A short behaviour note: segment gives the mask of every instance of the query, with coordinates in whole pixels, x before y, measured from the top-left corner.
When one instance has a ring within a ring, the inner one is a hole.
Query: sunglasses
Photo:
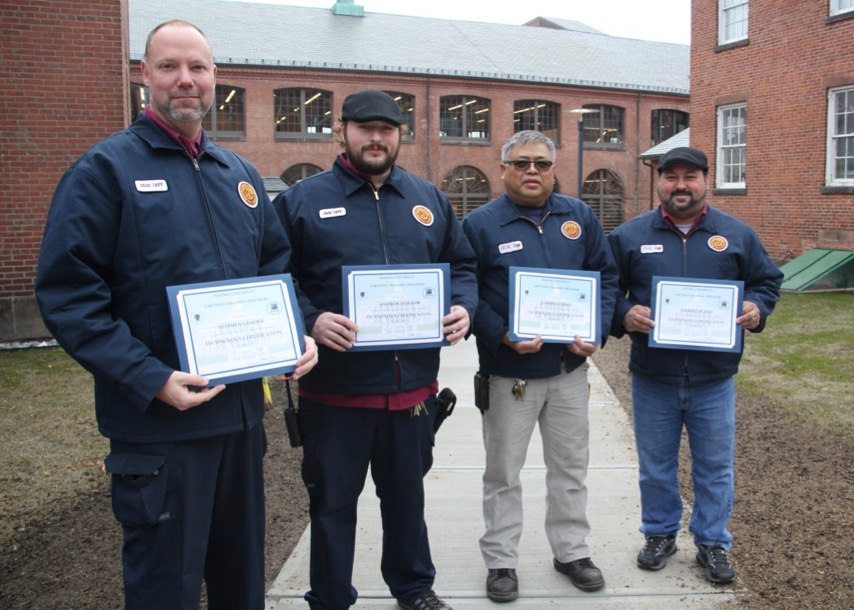
[[[502,162],[506,165],[511,165],[518,171],[527,171],[532,164],[533,164],[537,171],[544,172],[552,168],[554,164],[552,161],[542,160],[532,161],[519,159]]]

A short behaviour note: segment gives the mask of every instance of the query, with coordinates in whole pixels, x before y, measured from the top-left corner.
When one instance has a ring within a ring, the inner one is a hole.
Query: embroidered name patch
[[[338,217],[346,215],[346,209],[343,207],[336,208],[323,209],[319,211],[319,216],[321,219]]]
[[[259,202],[257,193],[253,186],[247,182],[241,181],[238,185],[238,192],[240,197],[244,204],[251,208],[256,208]]]
[[[156,179],[154,180],[136,180],[134,183],[138,192],[164,192],[168,191],[168,186],[165,180],[161,179]]]
[[[567,238],[571,240],[576,240],[581,237],[582,233],[581,226],[577,222],[573,221],[566,221],[561,227],[561,231],[563,235]]]
[[[718,235],[710,237],[707,243],[710,248],[711,249],[716,252],[721,252],[725,251],[728,247],[728,241],[725,237]]]
[[[521,241],[515,241],[502,244],[501,243],[498,247],[500,254],[506,254],[522,250],[523,249],[523,245]]]
[[[641,245],[640,250],[641,254],[663,253],[664,249],[662,244],[654,244],[652,245]]]
[[[415,219],[420,223],[425,226],[430,226],[434,223],[434,218],[433,214],[430,209],[422,205],[417,205],[412,209],[412,213]]]

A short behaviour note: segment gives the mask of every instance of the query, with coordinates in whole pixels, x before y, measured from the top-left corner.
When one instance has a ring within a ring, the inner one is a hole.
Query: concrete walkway
[[[718,608],[739,593],[734,587],[711,585],[696,562],[694,545],[687,533],[680,534],[677,551],[663,571],[649,572],[636,568],[635,557],[644,540],[638,530],[640,515],[636,457],[628,419],[606,382],[593,365],[590,370],[591,394],[590,406],[591,448],[588,513],[593,531],[588,538],[594,562],[604,571],[606,588],[594,593],[582,593],[552,567],[552,554],[543,529],[545,506],[545,471],[539,434],[534,433],[522,478],[524,487],[525,527],[520,544],[519,578],[520,598],[508,604],[495,604],[485,597],[486,570],[477,544],[483,529],[481,502],[484,455],[479,411],[474,407],[472,380],[478,360],[473,340],[443,350],[440,387],[451,387],[458,396],[457,408],[438,433],[434,465],[426,481],[427,515],[432,554],[437,570],[435,592],[457,610],[508,609],[522,610],[570,608],[661,610]],[[378,500],[369,475],[359,508],[359,525],[353,582],[359,593],[358,610],[377,610],[398,608],[383,581],[379,570],[381,531]],[[309,587],[309,533],[307,529],[267,595],[267,610],[285,610],[308,607],[302,596]]]

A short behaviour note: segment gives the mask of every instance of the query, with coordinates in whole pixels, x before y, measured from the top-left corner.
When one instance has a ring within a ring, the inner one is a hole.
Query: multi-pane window
[[[452,205],[458,219],[462,219],[466,215],[489,200],[490,191],[488,182],[485,175],[474,167],[468,166],[457,166],[448,173],[442,181],[440,188],[445,193]]]
[[[212,139],[245,138],[245,93],[243,89],[226,85],[215,85],[215,100],[210,110],[205,116],[202,123],[202,127]]]
[[[737,104],[729,106],[718,107],[717,152],[717,166],[716,186],[720,188],[745,188],[747,108],[746,104]]]
[[[298,88],[287,88],[274,90],[274,111],[275,137],[280,139],[295,138],[332,138],[333,118],[332,92],[322,90]]]
[[[830,0],[830,15],[836,15],[845,13],[850,11],[854,11],[854,0]]]
[[[827,175],[826,180],[827,186],[854,186],[854,85],[842,88],[829,90],[828,109]]]
[[[681,132],[689,127],[689,114],[678,110],[660,109],[652,110],[651,128],[652,126],[651,146],[655,146]]]
[[[514,104],[514,112],[513,116],[514,132],[529,130],[538,131],[550,138],[555,144],[559,144],[560,114],[560,105],[556,103],[537,100],[516,100]]]
[[[618,177],[608,170],[597,170],[588,175],[584,182],[582,198],[591,208],[599,219],[606,233],[610,233],[623,222],[624,212],[624,193],[622,184]]]
[[[585,148],[622,148],[624,139],[624,110],[620,107],[605,105],[584,105],[582,109],[594,111],[583,114],[583,139]]]
[[[465,96],[445,96],[440,99],[440,139],[447,141],[475,140],[487,142],[490,137],[490,101],[484,98]]]
[[[719,0],[719,14],[718,18],[719,28],[719,43],[721,45],[745,39],[748,37],[748,0]]]
[[[402,136],[404,140],[410,139],[414,139],[415,103],[415,96],[403,93],[391,91],[385,91],[398,102],[406,129]]]
[[[293,186],[295,184],[308,177],[321,172],[322,168],[312,164],[296,164],[285,170],[280,176],[282,181],[289,186]]]

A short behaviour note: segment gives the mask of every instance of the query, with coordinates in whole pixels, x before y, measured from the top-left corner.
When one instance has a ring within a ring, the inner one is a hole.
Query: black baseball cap
[[[366,122],[376,120],[381,120],[399,126],[404,122],[398,102],[384,91],[369,89],[350,94],[345,100],[342,109],[342,120],[347,121]]]
[[[670,166],[677,164],[683,164],[691,166],[701,170],[705,173],[708,172],[708,161],[706,155],[701,151],[697,149],[689,147],[677,147],[667,152],[659,159],[658,172],[661,173]]]

